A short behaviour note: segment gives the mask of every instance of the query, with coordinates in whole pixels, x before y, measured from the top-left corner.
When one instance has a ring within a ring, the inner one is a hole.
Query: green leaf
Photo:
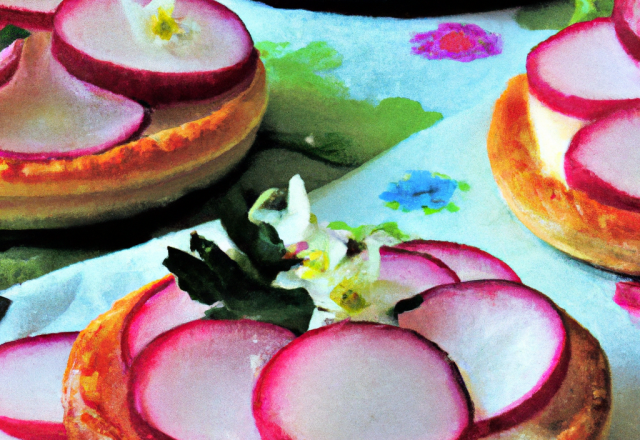
[[[0,50],[1,50],[9,46],[15,40],[28,37],[30,34],[29,32],[23,29],[17,27],[13,25],[6,25],[0,32]]]
[[[213,320],[236,320],[241,319],[244,317],[236,313],[223,306],[224,307],[213,307],[205,311],[205,318]]]
[[[270,89],[270,102],[261,129],[261,137],[281,147],[302,152],[310,156],[322,159],[331,163],[352,166],[360,165],[415,133],[431,126],[443,118],[441,113],[425,111],[419,102],[400,97],[390,97],[376,103],[365,100],[350,99],[349,87],[331,71],[342,65],[343,56],[323,41],[315,41],[298,50],[291,50],[288,44],[259,41],[256,45],[263,55],[262,59],[267,69]]]
[[[516,14],[516,21],[522,28],[533,30],[560,30],[571,24],[581,21],[586,21],[601,17],[609,17],[613,9],[613,0],[556,0],[556,1],[529,6],[520,9]]]
[[[210,305],[218,301],[222,300],[222,289],[224,289],[224,285],[217,275],[213,272],[205,262],[181,250],[170,247],[168,247],[168,257],[163,261],[163,265],[169,269],[178,279],[178,286],[189,294],[193,300]]]
[[[301,261],[297,259],[283,259],[286,253],[286,249],[273,226],[265,223],[255,224],[249,221],[247,214],[248,208],[246,203],[240,194],[233,193],[219,203],[221,220],[230,238],[248,257],[254,267],[266,279],[274,279],[277,273],[288,270]]]
[[[0,321],[3,319],[10,306],[12,302],[10,299],[0,296]]]
[[[425,215],[430,215],[441,212],[442,211],[446,208],[445,207],[437,209],[433,209],[428,207],[429,206],[423,206],[422,209]]]
[[[400,203],[396,201],[391,201],[393,202],[389,202],[385,203],[385,206],[393,210],[398,210],[400,207]]]
[[[445,209],[450,212],[457,212],[461,209],[459,207],[452,202],[451,202],[445,206]]]
[[[466,192],[470,191],[471,187],[468,182],[462,181],[458,181],[458,189],[463,192]]]
[[[411,237],[400,230],[396,222],[387,222],[376,225],[363,225],[356,227],[350,227],[347,223],[340,221],[333,221],[327,227],[334,230],[345,230],[350,232],[354,235],[354,240],[358,242],[362,241],[365,237],[370,235],[377,231],[384,231],[389,235],[401,241],[407,240]]]
[[[208,310],[205,316],[211,319],[240,319],[245,318],[272,323],[288,328],[299,335],[307,330],[315,306],[307,291],[303,289],[283,289],[270,286],[271,280],[253,276],[212,242],[194,232],[191,236],[191,249],[197,252],[202,259],[173,248],[169,248],[169,256],[164,262],[165,266],[178,277],[178,286],[187,292],[193,299],[210,305],[218,301],[222,301],[223,307],[215,307]]]

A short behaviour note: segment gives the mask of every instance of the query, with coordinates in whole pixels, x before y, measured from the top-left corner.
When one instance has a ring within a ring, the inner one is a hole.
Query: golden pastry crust
[[[127,398],[129,372],[124,360],[122,348],[122,337],[128,316],[135,312],[149,298],[166,287],[174,279],[171,274],[163,278],[147,285],[115,302],[111,309],[94,320],[79,335],[72,349],[63,382],[63,404],[65,411],[64,423],[69,440],[93,440],[104,439],[125,440],[140,439],[132,425]]]
[[[267,88],[264,65],[260,62],[249,86],[223,103],[213,103],[211,114],[149,135],[99,154],[45,161],[10,159],[0,159],[0,229],[23,229],[61,227],[83,224],[131,215],[153,206],[161,205],[176,199],[188,191],[211,183],[221,177],[244,157],[254,140],[267,106]],[[169,116],[174,117],[168,110],[159,110]],[[161,121],[153,121],[156,126],[162,126]],[[196,105],[200,112],[202,105]]]
[[[122,337],[128,317],[149,298],[173,280],[171,274],[130,294],[115,303],[112,309],[99,317],[80,333],[73,347],[64,380],[63,401],[65,408],[65,426],[70,440],[96,440],[101,439],[142,440],[133,427],[127,399],[129,375],[122,351]],[[598,342],[591,334],[565,313],[561,311],[567,329],[571,355],[566,378],[558,391],[547,406],[532,418],[506,431],[485,438],[492,440],[600,440],[606,437],[611,406],[611,382],[608,361]]]
[[[632,275],[640,275],[640,213],[619,209],[601,204],[591,199],[584,192],[568,189],[562,182],[543,174],[535,136],[528,113],[528,87],[526,75],[521,75],[511,79],[506,90],[496,103],[488,139],[488,154],[495,179],[508,205],[521,222],[541,239],[574,257],[606,269]]]

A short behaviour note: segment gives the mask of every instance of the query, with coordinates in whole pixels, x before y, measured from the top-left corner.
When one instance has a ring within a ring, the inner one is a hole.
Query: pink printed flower
[[[450,23],[441,23],[435,31],[417,34],[412,38],[411,43],[416,43],[412,48],[413,53],[429,59],[450,59],[465,62],[500,54],[502,50],[502,39],[499,34],[488,33],[478,26],[474,24]]]

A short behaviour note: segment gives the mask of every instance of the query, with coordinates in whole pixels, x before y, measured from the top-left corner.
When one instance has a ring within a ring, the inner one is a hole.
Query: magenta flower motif
[[[450,23],[440,23],[437,30],[424,33],[418,33],[412,38],[411,43],[416,43],[412,48],[413,53],[429,59],[450,59],[465,62],[500,54],[502,50],[502,39],[499,34],[488,33],[478,26],[474,24]]]

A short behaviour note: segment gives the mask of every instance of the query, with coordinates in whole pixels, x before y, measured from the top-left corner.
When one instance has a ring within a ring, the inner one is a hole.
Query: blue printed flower
[[[427,171],[410,171],[403,179],[398,182],[393,182],[388,185],[387,191],[383,192],[379,197],[383,200],[387,202],[387,206],[393,209],[401,209],[406,212],[421,209],[427,214],[434,213],[446,208],[450,211],[456,211],[459,209],[450,201],[456,189],[466,190],[468,186],[465,182],[458,182],[444,175]]]

